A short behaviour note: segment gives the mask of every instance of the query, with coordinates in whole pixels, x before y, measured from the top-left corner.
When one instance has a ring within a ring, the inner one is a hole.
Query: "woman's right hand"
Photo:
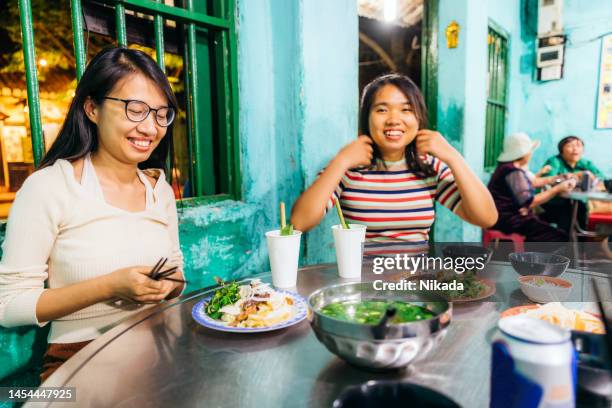
[[[357,139],[343,147],[336,156],[336,159],[339,160],[346,169],[350,169],[362,166],[370,166],[373,156],[373,148],[372,144],[373,142],[371,138],[367,136],[361,135]]]
[[[162,301],[174,288],[172,282],[163,280],[159,281],[152,279],[148,276],[151,270],[151,266],[135,266],[119,269],[107,275],[111,297],[117,297],[137,303],[154,303]]]

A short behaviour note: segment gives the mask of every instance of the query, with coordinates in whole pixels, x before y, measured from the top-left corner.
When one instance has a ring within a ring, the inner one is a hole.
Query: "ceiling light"
[[[384,16],[384,20],[389,22],[394,21],[397,17],[397,0],[384,0],[383,10]]]

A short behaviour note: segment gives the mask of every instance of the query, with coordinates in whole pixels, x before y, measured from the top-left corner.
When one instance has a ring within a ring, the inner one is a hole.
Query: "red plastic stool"
[[[588,222],[588,229],[593,231],[594,230],[595,230],[597,225],[606,224],[612,224],[612,213],[589,213]]]
[[[608,242],[608,236],[612,234],[612,213],[607,212],[605,213],[589,213],[588,222],[588,229],[594,232],[597,237],[601,239],[601,246],[604,254],[610,259],[612,259],[612,252],[610,249]]]
[[[515,252],[524,252],[524,248],[525,236],[521,235],[517,233],[506,234],[498,230],[483,229],[483,244],[486,248],[492,240],[497,244],[498,244],[500,240],[509,241],[513,242]]]

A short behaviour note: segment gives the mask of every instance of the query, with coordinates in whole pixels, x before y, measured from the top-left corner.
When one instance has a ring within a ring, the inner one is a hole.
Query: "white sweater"
[[[173,192],[161,171],[153,191],[153,201],[143,212],[130,212],[108,205],[101,194],[94,194],[75,180],[72,164],[65,160],[58,160],[54,165],[35,172],[25,182],[17,194],[10,212],[0,265],[0,325],[7,327],[36,324],[43,326],[47,322],[38,322],[36,315],[36,305],[48,278],[48,288],[58,288],[113,272],[118,269],[138,265],[154,265],[162,256],[170,258],[167,265],[176,265],[182,270],[183,260],[179,244],[176,206]],[[146,306],[120,305],[110,301],[96,304],[52,322],[48,340],[52,343],[71,343],[93,339],[119,321]]]

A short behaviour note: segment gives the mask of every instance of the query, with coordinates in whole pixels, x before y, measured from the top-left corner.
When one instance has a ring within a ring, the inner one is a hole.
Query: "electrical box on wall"
[[[538,37],[536,41],[536,61],[537,79],[541,81],[557,80],[562,78],[563,74],[563,69],[566,37],[563,34],[563,21],[562,17],[563,5],[563,0],[538,0]]]
[[[565,36],[561,35],[555,35],[557,36],[552,36],[540,38],[537,41],[536,60],[537,74],[537,80],[544,81],[561,79],[563,74],[563,69],[565,49]]]
[[[563,33],[563,0],[538,0],[538,37],[541,37]]]

